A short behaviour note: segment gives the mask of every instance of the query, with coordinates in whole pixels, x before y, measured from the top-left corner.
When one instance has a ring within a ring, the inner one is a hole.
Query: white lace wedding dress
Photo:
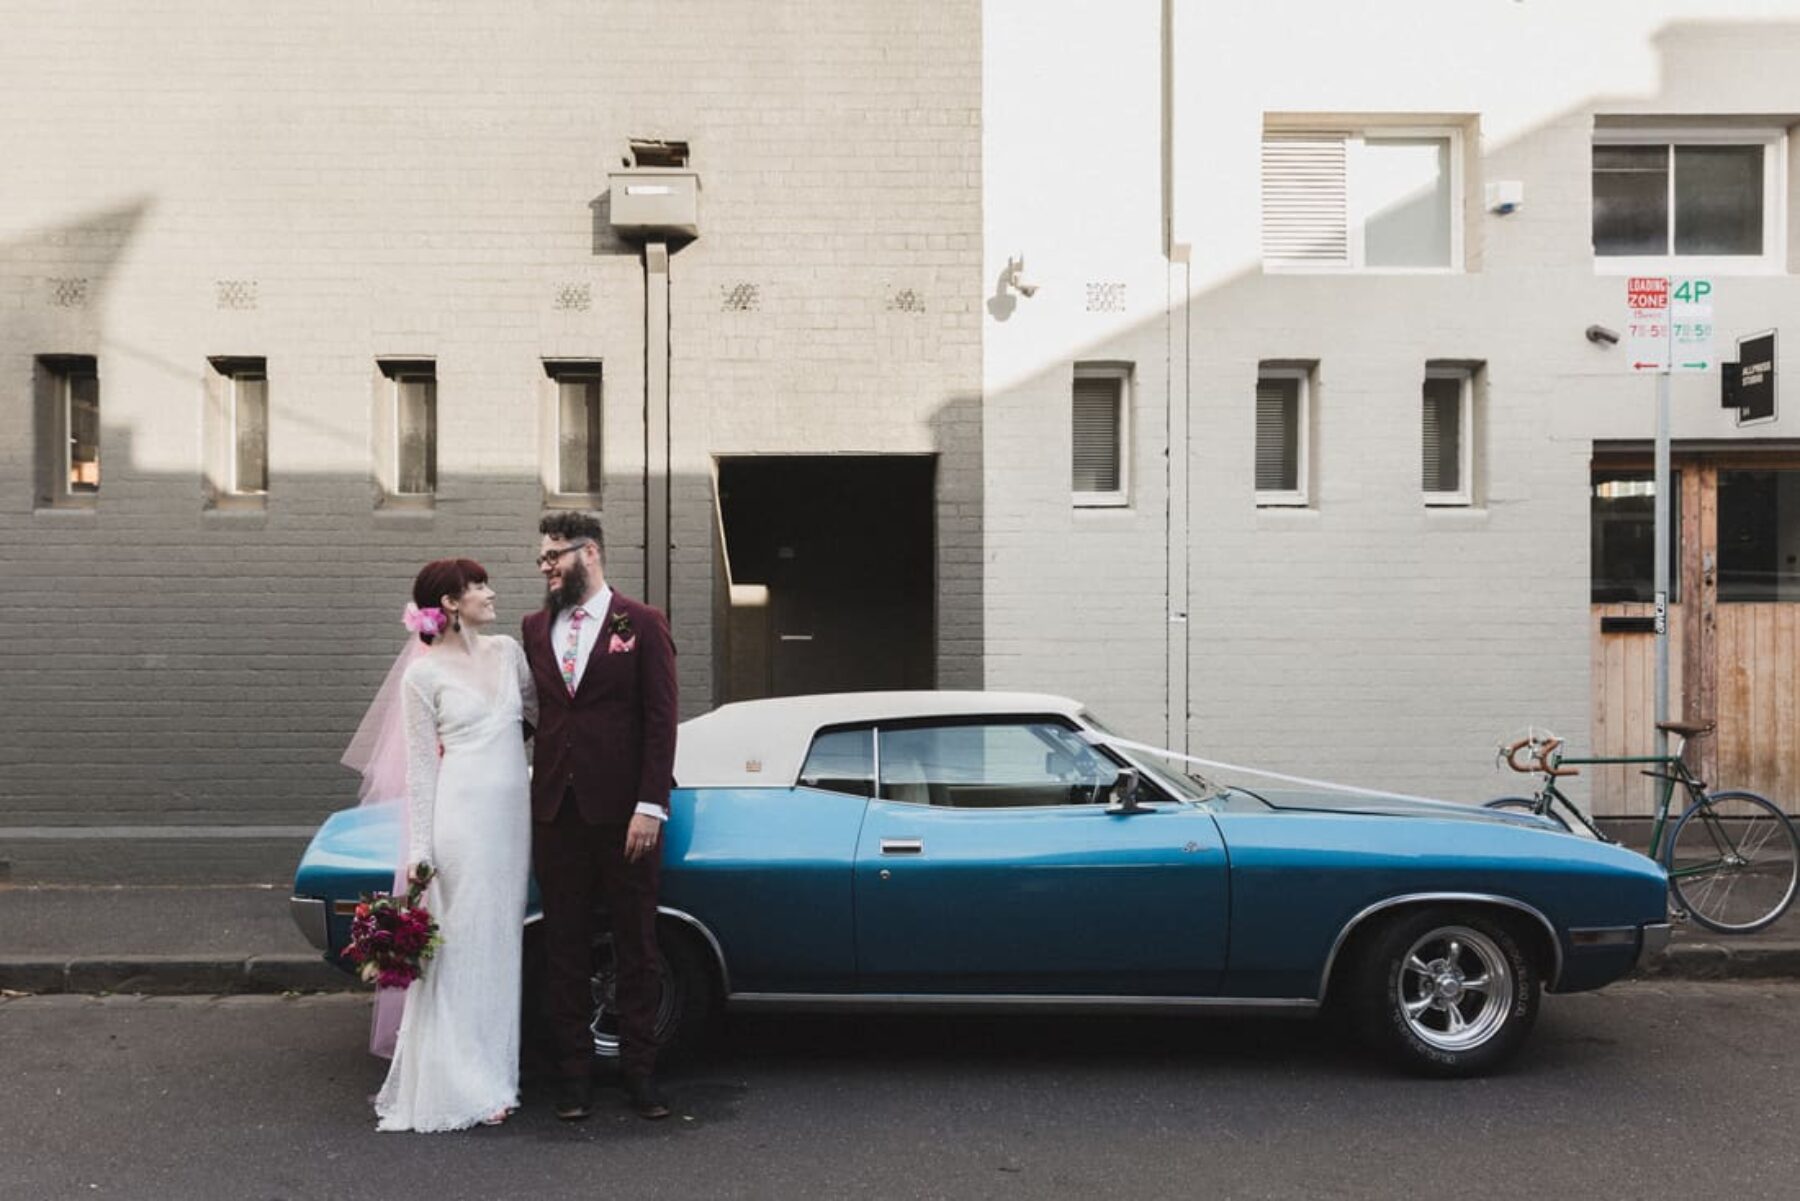
[[[535,721],[535,695],[522,647],[509,636],[477,636],[470,652],[440,646],[407,668],[402,691],[408,735],[409,862],[428,860],[440,873],[427,890],[426,903],[439,926],[443,944],[408,992],[389,1073],[375,1100],[379,1130],[441,1131],[466,1128],[518,1103],[521,939],[529,869],[530,811],[521,717]]]

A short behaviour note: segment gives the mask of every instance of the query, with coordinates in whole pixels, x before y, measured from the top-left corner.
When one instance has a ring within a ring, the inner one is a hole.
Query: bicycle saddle
[[[1696,737],[1711,732],[1717,723],[1713,720],[1707,720],[1702,722],[1670,721],[1657,723],[1657,728],[1665,732],[1686,738]]]

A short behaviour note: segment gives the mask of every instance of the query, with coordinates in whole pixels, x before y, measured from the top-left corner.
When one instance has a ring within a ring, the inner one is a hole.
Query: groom
[[[539,701],[532,784],[533,864],[543,904],[548,970],[547,1003],[558,1076],[555,1112],[565,1121],[586,1118],[592,1110],[591,959],[596,901],[602,901],[610,921],[621,1037],[621,1077],[631,1106],[644,1118],[664,1118],[670,1111],[655,1082],[655,1017],[661,989],[655,928],[663,825],[667,817],[677,727],[677,690],[673,642],[663,613],[614,591],[603,577],[603,532],[597,519],[586,513],[559,510],[541,520],[538,566],[547,583],[545,608],[524,618],[523,641]]]

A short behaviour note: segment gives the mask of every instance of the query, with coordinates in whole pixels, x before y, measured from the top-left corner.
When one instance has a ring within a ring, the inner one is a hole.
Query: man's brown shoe
[[[663,1119],[671,1115],[671,1110],[652,1077],[627,1077],[624,1085],[629,1104],[640,1117],[651,1120]]]
[[[588,1118],[592,1112],[592,1087],[590,1079],[572,1077],[563,1080],[558,1087],[554,1107],[557,1118],[567,1121],[574,1121]]]

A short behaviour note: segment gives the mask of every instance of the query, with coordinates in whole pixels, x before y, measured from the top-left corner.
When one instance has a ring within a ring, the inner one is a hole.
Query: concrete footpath
[[[288,914],[289,886],[274,881],[196,884],[148,883],[25,883],[0,880],[0,990],[27,993],[231,994],[325,991],[361,988],[349,975],[325,963],[300,934]],[[1678,925],[1671,948],[1639,969],[1644,976],[1706,980],[1800,978],[1800,912],[1791,912],[1765,933],[1724,938],[1688,924]]]

